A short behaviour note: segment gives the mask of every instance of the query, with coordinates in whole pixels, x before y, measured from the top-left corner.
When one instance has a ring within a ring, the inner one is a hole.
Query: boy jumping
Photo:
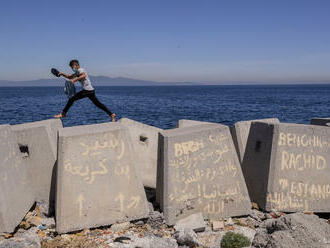
[[[69,99],[66,105],[61,114],[56,115],[53,117],[58,118],[62,118],[66,117],[66,115],[69,109],[76,100],[80,100],[80,99],[88,97],[96,106],[104,111],[111,117],[113,123],[114,121],[115,123],[115,117],[116,117],[115,113],[113,113],[103,104],[99,101],[95,95],[95,91],[91,84],[91,82],[88,75],[87,74],[86,70],[80,67],[79,62],[78,60],[71,60],[69,64],[69,65],[72,69],[74,73],[70,75],[65,73],[59,72],[58,76],[62,76],[70,80],[73,85],[78,80],[81,84],[83,88],[80,92],[76,93],[73,97]]]

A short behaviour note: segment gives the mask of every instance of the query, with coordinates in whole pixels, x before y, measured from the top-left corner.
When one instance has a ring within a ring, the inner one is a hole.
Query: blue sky
[[[50,78],[49,69],[53,67],[69,72],[68,61],[72,58],[78,58],[91,75],[119,76],[158,81],[246,82],[282,83],[289,82],[330,82],[330,1],[326,0],[255,1],[187,0],[151,0],[63,1],[34,0],[28,1],[2,0],[1,4],[0,25],[0,80],[27,80],[41,78]]]

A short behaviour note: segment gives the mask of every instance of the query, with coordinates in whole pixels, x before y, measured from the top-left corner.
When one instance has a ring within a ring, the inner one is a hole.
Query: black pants
[[[95,90],[82,90],[74,95],[73,97],[69,99],[65,107],[62,112],[62,113],[66,114],[74,102],[75,101],[84,98],[88,97],[96,106],[104,111],[109,115],[112,115],[112,112],[103,104],[99,101],[95,95]]]

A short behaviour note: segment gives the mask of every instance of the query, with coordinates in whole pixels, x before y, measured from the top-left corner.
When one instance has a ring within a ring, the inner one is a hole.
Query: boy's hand
[[[73,85],[76,81],[76,79],[71,79],[70,81]]]

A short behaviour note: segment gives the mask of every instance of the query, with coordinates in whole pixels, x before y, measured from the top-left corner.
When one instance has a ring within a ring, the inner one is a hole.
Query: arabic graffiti
[[[95,180],[98,175],[106,175],[112,167],[115,175],[125,175],[130,180],[130,167],[127,165],[121,165],[121,161],[125,154],[125,144],[123,140],[110,134],[106,134],[103,136],[96,140],[88,142],[81,142],[79,147],[81,150],[81,154],[84,161],[79,164],[75,164],[72,159],[68,159],[64,161],[64,170],[69,173],[73,175],[82,177],[84,181],[88,184],[93,184]]]
[[[195,206],[192,208],[198,208],[206,214],[214,215],[219,214],[223,214],[230,205],[226,203],[234,202],[237,204],[247,199],[244,191],[241,186],[238,176],[239,169],[238,160],[235,161],[235,152],[229,138],[228,134],[223,132],[219,132],[206,135],[202,138],[190,139],[180,142],[174,142],[169,144],[169,148],[171,156],[168,163],[170,176],[168,178],[169,189],[168,196],[169,204],[176,206],[187,206],[187,202],[191,202]],[[182,208],[178,207],[178,211],[175,215],[179,214]]]
[[[104,163],[108,160],[107,159],[103,159],[97,163],[98,166],[94,170],[89,168],[91,167],[87,165],[85,166],[76,166],[72,165],[71,161],[66,161],[64,164],[64,168],[65,170],[73,175],[77,175],[81,176],[86,183],[91,184],[95,181],[95,176],[98,175],[103,175],[108,173],[108,170]]]
[[[109,141],[105,141],[102,143],[98,142],[100,141],[95,141],[93,145],[86,145],[85,143],[81,142],[80,145],[86,150],[81,154],[84,156],[97,156],[102,154],[102,151],[100,150],[112,149],[116,149],[119,147],[120,147],[120,151],[116,158],[117,160],[121,160],[125,152],[125,145],[123,141],[121,139],[120,143],[117,139],[114,139]]]

